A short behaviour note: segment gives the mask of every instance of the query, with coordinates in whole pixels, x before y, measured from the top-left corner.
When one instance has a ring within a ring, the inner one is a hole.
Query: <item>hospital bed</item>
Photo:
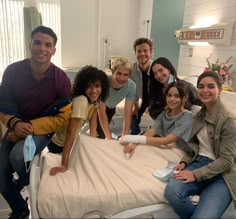
[[[183,153],[175,147],[166,149],[153,147],[141,146],[137,147],[134,156],[129,160],[125,160],[122,151],[122,147],[118,142],[102,140],[94,138],[81,134],[75,145],[69,169],[64,173],[57,174],[56,176],[49,176],[49,169],[53,166],[60,165],[60,156],[46,152],[34,160],[31,169],[30,193],[32,218],[178,218],[167,203],[163,195],[165,184],[152,175],[153,171],[157,168],[161,168],[165,167],[168,161],[178,162]],[[225,218],[235,218],[232,208]]]
[[[116,141],[111,141],[96,139],[82,134],[76,143],[77,148],[73,148],[74,153],[78,154],[81,153],[81,157],[72,157],[70,166],[76,165],[82,167],[78,171],[78,177],[84,177],[87,181],[91,176],[90,183],[84,182],[86,188],[80,188],[77,195],[72,187],[73,182],[65,182],[68,191],[53,191],[53,188],[63,186],[58,190],[64,190],[63,185],[56,185],[55,182],[67,179],[76,174],[72,168],[62,174],[59,174],[54,177],[47,175],[50,167],[60,164],[60,155],[51,154],[44,150],[41,154],[36,156],[32,163],[30,175],[30,184],[29,188],[31,211],[32,218],[134,218],[146,218],[151,217],[158,212],[159,218],[163,218],[161,212],[165,213],[166,210],[171,211],[170,218],[173,218],[174,213],[166,202],[163,196],[163,192],[165,184],[154,177],[152,173],[157,167],[163,167],[167,164],[169,155],[162,149],[158,149],[163,151],[161,157],[155,147],[138,147],[132,159],[126,160],[123,153],[123,147]],[[112,121],[110,126],[112,131],[117,134],[121,132],[123,117],[118,113]],[[144,116],[141,123],[141,129],[144,130],[151,126],[153,122],[148,116]],[[178,149],[172,149],[173,158],[177,163],[182,154]],[[79,176],[81,170],[92,174]],[[80,197],[79,192],[87,189],[87,191]],[[76,177],[71,181],[76,181],[76,185],[80,183]],[[89,204],[85,204],[79,207],[79,202],[86,202]],[[83,129],[83,133],[87,133],[87,125]],[[73,200],[75,206],[71,203],[69,199]],[[97,183],[102,185],[92,185]],[[82,169],[85,165],[86,170]],[[52,179],[54,181],[49,183]],[[102,191],[95,191],[100,189]]]
[[[128,160],[124,159],[123,148],[118,141],[106,140],[93,138],[86,135],[86,126],[74,145],[68,170],[64,173],[60,173],[55,176],[49,176],[49,172],[50,168],[60,164],[60,155],[51,154],[45,151],[36,157],[33,161],[30,174],[30,196],[31,212],[32,218],[178,218],[166,201],[163,194],[164,190],[166,184],[153,176],[152,174],[156,169],[165,167],[169,161],[178,163],[184,153],[174,146],[170,146],[166,149],[154,147],[140,146],[136,148],[134,156]],[[116,115],[111,124],[111,130],[115,133],[119,133],[121,130],[123,119],[122,115]],[[236,218],[232,204],[222,218]],[[142,123],[142,129],[146,129],[154,123],[149,117],[145,117]],[[228,103],[232,104],[232,96],[227,92],[223,96],[230,99]],[[236,111],[231,106],[231,111]],[[224,98],[223,102],[227,101]]]
[[[31,169],[31,176],[30,186],[34,191],[30,190],[32,218],[59,218],[124,218],[139,217],[153,214],[159,210],[167,206],[163,194],[165,184],[157,179],[152,174],[156,168],[164,168],[169,160],[173,161],[177,163],[182,155],[182,152],[176,148],[165,150],[153,147],[139,146],[136,150],[134,155],[130,160],[126,160],[122,151],[123,147],[116,141],[102,140],[94,138],[81,134],[74,146],[70,167],[65,173],[58,174],[52,177],[48,174],[51,167],[55,166],[60,164],[60,155],[51,154],[47,152],[34,160]]]

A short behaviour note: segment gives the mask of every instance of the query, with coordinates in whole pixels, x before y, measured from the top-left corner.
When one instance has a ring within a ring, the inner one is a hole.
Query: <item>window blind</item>
[[[24,18],[23,14],[24,0],[0,0],[0,83],[1,81],[3,72],[8,65],[14,62],[21,60],[25,58],[24,49]],[[38,9],[42,16],[42,25],[52,28],[58,37],[58,41],[56,47],[57,49],[55,54],[52,59],[53,63],[61,67],[61,44],[60,37],[61,33],[60,24],[60,0],[37,0]]]

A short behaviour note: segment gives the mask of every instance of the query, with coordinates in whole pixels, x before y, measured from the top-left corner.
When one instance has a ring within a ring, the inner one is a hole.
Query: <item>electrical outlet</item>
[[[193,48],[190,48],[189,51],[189,57],[192,57],[193,55]]]

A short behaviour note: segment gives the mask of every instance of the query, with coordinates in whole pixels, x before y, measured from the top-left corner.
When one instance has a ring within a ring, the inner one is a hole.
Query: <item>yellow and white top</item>
[[[75,139],[76,139],[81,129],[85,122],[86,121],[90,119],[93,113],[95,108],[97,108],[98,105],[96,101],[96,103],[89,103],[88,99],[86,96],[82,95],[79,96],[74,98],[72,104],[72,113],[71,118],[77,118],[81,119],[80,122],[80,123],[76,131],[76,134]],[[67,129],[68,125],[56,131],[52,137],[52,142],[59,146],[63,147],[64,145],[67,132]]]

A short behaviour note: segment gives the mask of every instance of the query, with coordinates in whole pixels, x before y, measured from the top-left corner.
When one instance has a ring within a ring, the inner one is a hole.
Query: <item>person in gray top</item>
[[[133,66],[130,78],[136,83],[136,98],[135,103],[133,109],[132,115],[131,130],[131,134],[138,134],[141,132],[139,124],[140,124],[142,115],[146,110],[149,105],[149,94],[148,89],[149,77],[149,73],[152,62],[151,58],[152,56],[153,46],[152,41],[146,38],[139,38],[135,40],[134,44],[134,48],[135,54],[137,61],[133,63]]]
[[[183,82],[179,81],[180,82],[173,82],[167,87],[165,95],[166,97],[166,105],[165,109],[157,118],[154,122],[154,124],[151,129],[150,129],[142,135],[127,135],[123,136],[120,140],[121,143],[135,143],[133,144],[129,144],[124,147],[124,153],[130,153],[130,156],[132,156],[138,143],[156,146],[161,147],[159,146],[167,145],[171,143],[176,142],[177,146],[184,150],[185,152],[189,153],[193,152],[189,148],[187,144],[191,133],[193,116],[192,117],[192,112],[188,110],[190,108],[186,105],[188,92],[186,87]]]

